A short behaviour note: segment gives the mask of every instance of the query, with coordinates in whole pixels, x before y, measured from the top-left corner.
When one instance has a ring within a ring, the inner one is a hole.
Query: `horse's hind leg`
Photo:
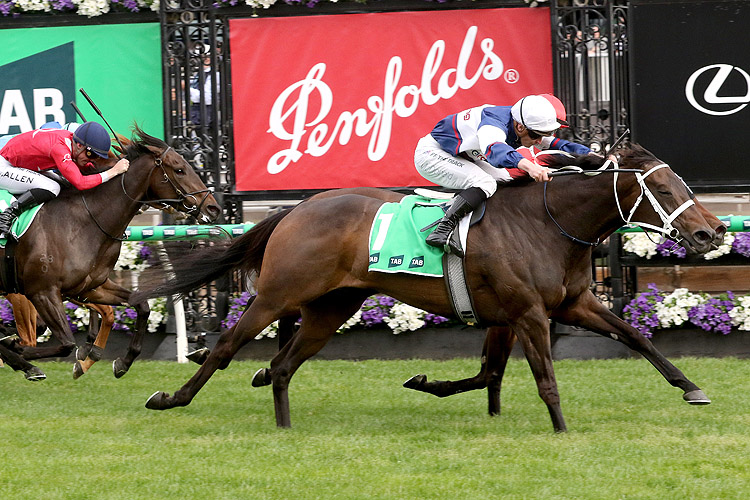
[[[37,323],[37,311],[31,302],[23,294],[8,294],[6,297],[11,304],[18,334],[21,340],[21,345],[33,347],[37,346]]]
[[[441,398],[468,391],[487,388],[488,392],[488,414],[493,415],[499,415],[501,410],[500,399],[500,394],[502,379],[511,352],[516,339],[509,327],[492,327],[487,330],[482,352],[481,365],[479,373],[473,377],[455,381],[428,381],[426,375],[416,375],[405,382],[404,387],[432,394]]]
[[[62,301],[59,291],[51,290],[29,297],[36,308],[43,321],[47,324],[53,334],[60,344],[59,346],[25,347],[22,350],[22,354],[25,359],[29,360],[52,357],[66,357],[72,353],[75,347],[75,340],[65,315]]]
[[[275,414],[277,427],[291,427],[288,393],[288,388],[291,378],[303,362],[320,351],[341,325],[357,311],[370,293],[351,289],[342,289],[329,293],[302,307],[301,312],[302,319],[300,329],[282,349],[272,361],[270,370],[265,375],[266,379],[270,378],[273,388]],[[253,383],[257,386],[263,384]]]

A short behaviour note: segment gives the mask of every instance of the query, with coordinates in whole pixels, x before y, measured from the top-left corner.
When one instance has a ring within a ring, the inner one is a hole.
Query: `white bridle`
[[[619,213],[624,222],[628,225],[656,231],[661,233],[672,240],[679,241],[679,232],[672,224],[675,219],[687,209],[695,204],[694,200],[690,199],[686,201],[670,214],[666,212],[646,185],[644,180],[652,173],[662,168],[670,168],[668,164],[663,163],[654,167],[645,173],[634,172],[636,179],[641,189],[641,192],[627,217],[625,217],[621,206],[617,189],[618,172],[614,173],[613,181],[614,193]],[[662,227],[655,226],[644,222],[635,222],[631,220],[635,212],[643,200],[644,194],[650,202],[654,210],[659,216],[663,223]]]

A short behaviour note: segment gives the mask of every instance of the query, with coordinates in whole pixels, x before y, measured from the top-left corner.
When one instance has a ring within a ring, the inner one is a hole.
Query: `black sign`
[[[631,124],[632,139],[650,150],[674,169],[695,191],[747,192],[750,187],[750,162],[746,146],[750,128],[750,1],[683,1],[661,2],[639,0],[631,2],[630,20],[631,24],[630,45],[632,108]]]

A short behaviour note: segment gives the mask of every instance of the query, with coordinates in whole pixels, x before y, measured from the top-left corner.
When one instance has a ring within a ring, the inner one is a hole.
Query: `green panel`
[[[164,131],[160,34],[158,23],[126,24],[9,29],[0,30],[0,46],[4,47],[0,55],[0,69],[7,77],[8,71],[21,66],[10,64],[25,58],[30,58],[42,52],[73,44],[72,61],[64,59],[63,63],[73,67],[75,83],[72,97],[67,86],[63,93],[66,99],[66,121],[80,121],[72,112],[67,102],[73,99],[88,120],[102,121],[78,91],[82,86],[115,130],[129,137],[131,125],[135,121],[149,134],[163,138]],[[35,73],[60,74],[59,65],[48,65],[40,63],[35,67]],[[33,104],[29,98],[26,103],[27,108],[33,108]],[[31,89],[23,91],[24,99]],[[8,87],[3,84],[0,88],[7,91]]]

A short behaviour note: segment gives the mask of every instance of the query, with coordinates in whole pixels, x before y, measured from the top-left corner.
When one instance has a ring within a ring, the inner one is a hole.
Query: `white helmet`
[[[557,118],[557,113],[552,103],[547,99],[540,95],[530,95],[521,99],[513,105],[511,112],[513,119],[528,129],[537,132],[553,132],[561,126]]]

